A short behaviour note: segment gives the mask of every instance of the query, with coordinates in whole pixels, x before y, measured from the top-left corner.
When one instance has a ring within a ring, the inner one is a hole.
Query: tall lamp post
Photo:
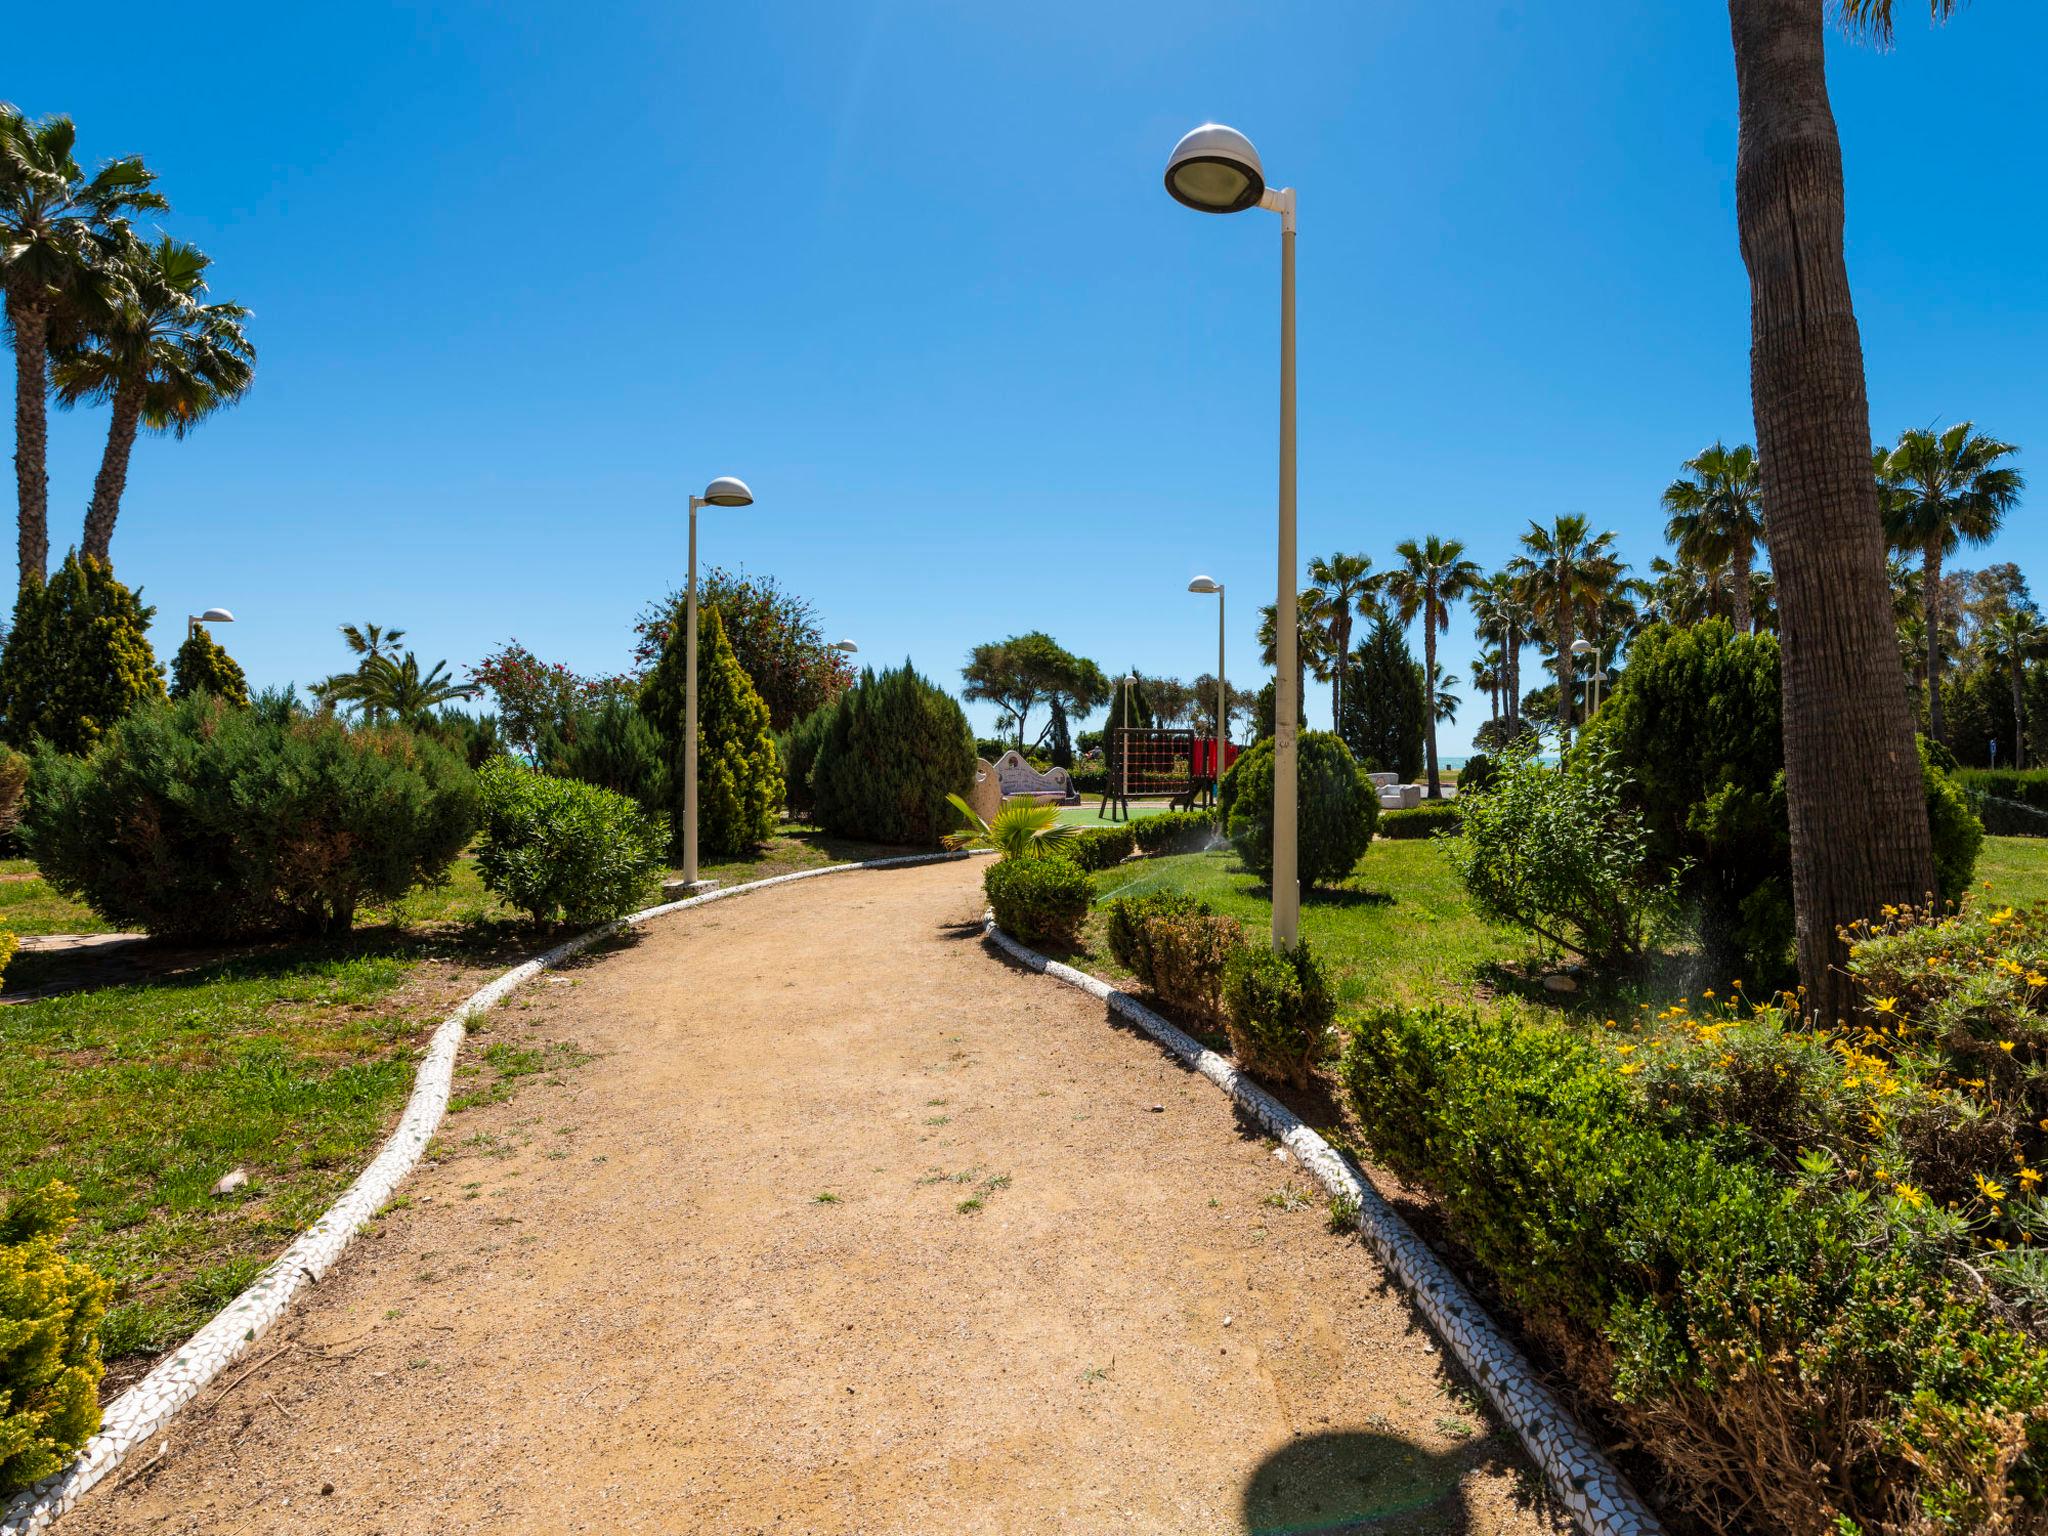
[[[1281,286],[1278,521],[1273,898],[1272,935],[1276,946],[1293,948],[1299,933],[1297,734],[1299,705],[1296,528],[1295,190],[1268,188],[1258,153],[1246,136],[1224,125],[1207,122],[1184,136],[1172,150],[1165,173],[1165,188],[1178,202],[1203,213],[1227,214],[1258,207],[1281,215]]]
[[[1227,739],[1228,693],[1225,663],[1225,585],[1204,575],[1199,575],[1188,584],[1189,593],[1217,595],[1218,601],[1218,643],[1216,739],[1213,769],[1215,782],[1219,790],[1225,764],[1225,744]]]
[[[702,495],[689,497],[687,605],[686,609],[686,716],[684,811],[685,822],[684,881],[686,888],[695,889],[713,883],[700,881],[698,871],[698,649],[697,542],[698,510],[705,505],[726,508],[750,506],[754,500],[746,483],[734,477],[720,477],[711,481]]]
[[[1569,691],[1572,696],[1565,699],[1565,705],[1571,716],[1576,717],[1577,713],[1576,693],[1581,663],[1593,650],[1592,644],[1582,636],[1574,639],[1570,649],[1572,660],[1569,670]],[[1589,697],[1588,719],[1592,711],[1592,702]]]
[[[202,624],[223,623],[231,623],[235,621],[232,612],[221,607],[212,607],[197,615],[188,615],[188,639],[197,635]]]

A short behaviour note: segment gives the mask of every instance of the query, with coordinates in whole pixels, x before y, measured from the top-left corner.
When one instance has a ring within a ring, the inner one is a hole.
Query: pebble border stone
[[[971,855],[955,852],[901,856],[815,868],[724,888],[644,909],[582,933],[504,973],[463,1001],[432,1036],[401,1120],[378,1154],[347,1191],[238,1296],[181,1347],[104,1410],[100,1430],[65,1468],[15,1495],[0,1520],[0,1536],[30,1536],[43,1531],[138,1448],[162,1431],[174,1415],[240,1358],[282,1316],[303,1289],[320,1281],[422,1157],[444,1114],[450,1094],[455,1062],[470,1017],[490,1009],[523,983],[616,934],[662,916],[774,886],[840,873],[959,860]]]
[[[1353,1205],[1362,1235],[1389,1277],[1398,1283],[1514,1431],[1580,1529],[1590,1536],[1664,1536],[1661,1522],[1446,1265],[1333,1147],[1223,1056],[1205,1047],[1135,998],[1092,975],[1042,956],[1000,930],[990,915],[985,924],[985,940],[1027,968],[1083,990],[1152,1037],[1183,1065],[1209,1079],[1278,1140],[1328,1194]]]

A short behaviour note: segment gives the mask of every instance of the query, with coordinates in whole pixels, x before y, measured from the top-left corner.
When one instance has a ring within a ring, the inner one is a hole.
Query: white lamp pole
[[[1214,771],[1215,781],[1219,791],[1225,764],[1225,745],[1227,738],[1228,693],[1225,658],[1225,585],[1202,574],[1191,581],[1187,589],[1192,593],[1214,593],[1218,599],[1218,634],[1217,711]]]
[[[1576,686],[1578,680],[1580,659],[1592,652],[1593,646],[1582,636],[1575,639],[1570,648],[1572,659],[1569,668],[1569,692],[1564,704],[1571,717],[1576,718],[1577,713]],[[1588,718],[1591,714],[1593,706],[1589,697]],[[1569,743],[1560,742],[1561,748]]]
[[[684,809],[684,883],[692,889],[708,883],[700,881],[698,871],[698,687],[697,516],[700,506],[741,507],[752,504],[753,496],[745,483],[734,477],[720,477],[710,482],[702,496],[689,497],[687,598],[686,603],[686,723]]]
[[[1178,201],[1202,213],[1235,213],[1256,206],[1281,215],[1281,321],[1278,524],[1278,584],[1276,654],[1274,846],[1272,938],[1276,946],[1293,948],[1299,932],[1297,735],[1299,724],[1299,668],[1297,615],[1296,496],[1295,190],[1268,188],[1258,154],[1247,137],[1228,126],[1208,122],[1185,135],[1173,149],[1165,174],[1166,190]]]
[[[188,615],[188,639],[196,635],[201,624],[224,623],[231,623],[235,621],[232,613],[224,608],[214,606],[197,615]]]

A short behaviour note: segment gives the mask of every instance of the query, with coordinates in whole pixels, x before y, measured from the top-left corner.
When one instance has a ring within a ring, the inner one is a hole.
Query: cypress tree
[[[114,577],[109,563],[72,553],[45,586],[28,585],[20,591],[0,670],[0,738],[24,748],[39,737],[68,755],[88,752],[100,735],[140,703],[165,698],[163,676],[145,633],[156,611]]]
[[[1400,775],[1402,782],[1413,782],[1422,769],[1426,705],[1421,666],[1414,659],[1398,626],[1378,619],[1351,655],[1352,674],[1347,678],[1340,734],[1361,765],[1371,771],[1389,771]]]
[[[816,821],[832,834],[891,844],[933,846],[959,821],[946,799],[949,793],[966,793],[972,782],[976,755],[973,736],[959,702],[918,674],[907,660],[901,668],[877,674],[871,668],[838,700],[810,776]]]
[[[768,708],[734,654],[716,607],[702,611],[699,628],[698,681],[698,822],[700,854],[733,858],[751,851],[772,835],[781,779]],[[658,664],[641,689],[640,708],[663,738],[668,758],[677,851],[684,835],[685,736],[687,716],[685,625],[671,625]]]
[[[237,706],[246,706],[249,702],[245,675],[239,665],[211,636],[203,626],[196,626],[173,657],[170,697],[178,700],[197,692],[211,693]]]

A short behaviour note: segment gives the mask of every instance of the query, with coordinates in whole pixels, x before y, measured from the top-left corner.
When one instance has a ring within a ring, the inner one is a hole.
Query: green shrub
[[[1076,793],[1084,797],[1104,795],[1108,788],[1108,770],[1099,763],[1076,767],[1070,771],[1070,779]]]
[[[700,852],[713,858],[740,857],[752,851],[773,834],[782,785],[768,709],[729,645],[718,608],[700,609],[697,670],[698,696],[697,828]],[[665,743],[677,853],[685,833],[683,806],[688,719],[687,684],[687,625],[671,624],[656,667],[643,684],[637,704]]]
[[[108,1283],[61,1251],[61,1238],[75,1220],[76,1196],[66,1185],[54,1182],[16,1198],[0,1218],[0,1500],[58,1471],[100,1427],[98,1391],[102,1370],[98,1328],[112,1290]]]
[[[1151,816],[1134,818],[1130,824],[1138,850],[1149,856],[1163,856],[1203,851],[1218,843],[1220,822],[1217,813],[1191,810],[1179,812],[1170,811]]]
[[[72,554],[47,584],[24,587],[19,594],[4,652],[0,654],[0,736],[16,747],[29,748],[40,738],[64,753],[82,753],[136,705],[165,698],[162,674],[145,634],[155,611],[119,581],[105,562]]]
[[[1107,905],[1106,936],[1111,953],[1119,964],[1131,972],[1146,986],[1152,986],[1154,978],[1147,938],[1149,924],[1153,918],[1206,914],[1210,909],[1195,897],[1181,893],[1166,891],[1142,896],[1113,898]]]
[[[1211,914],[1205,905],[1186,895],[1161,893],[1146,897],[1115,899],[1109,906],[1108,937],[1112,954],[1164,1004],[1204,1026],[1214,1026],[1225,1019],[1224,974],[1231,956],[1245,943],[1242,927],[1235,919]]]
[[[1336,882],[1348,877],[1371,843],[1379,810],[1376,790],[1342,741],[1329,732],[1306,732],[1298,740],[1298,876],[1303,887]],[[1225,780],[1232,786],[1227,824],[1229,838],[1248,869],[1270,882],[1273,860],[1274,746],[1270,740],[1259,742],[1242,754]]]
[[[537,920],[584,925],[616,918],[637,909],[659,884],[669,829],[657,818],[647,815],[627,796],[585,781],[545,776],[504,757],[487,764],[476,776],[483,813],[483,837],[477,853],[478,869],[487,887]]]
[[[500,728],[499,716],[486,712],[473,714],[454,708],[445,708],[421,717],[414,728],[435,738],[463,759],[471,769],[478,769],[492,759],[507,753],[508,747]],[[257,707],[263,706],[263,696],[259,696]]]
[[[1481,753],[1468,758],[1465,764],[1458,772],[1457,783],[1460,795],[1469,790],[1484,790],[1496,779],[1498,770],[1496,759],[1488,754]]]
[[[0,744],[0,848],[10,845],[21,818],[30,765],[29,757]]]
[[[173,658],[170,697],[180,699],[197,692],[213,693],[233,704],[246,705],[249,701],[245,675],[239,665],[212,637],[204,625],[194,626]]]
[[[984,888],[998,926],[1025,944],[1035,947],[1072,948],[1093,897],[1093,887],[1086,873],[1068,859],[1056,855],[1032,858],[1005,858],[994,863],[985,871]]]
[[[1425,804],[1407,809],[1380,811],[1377,828],[1378,835],[1391,839],[1425,839],[1441,833],[1455,832],[1459,824],[1460,811],[1457,800]],[[1467,791],[1462,779],[1460,783],[1461,798]]]
[[[1459,877],[1481,915],[1524,928],[1544,940],[1607,967],[1617,967],[1639,958],[1651,938],[1675,920],[1679,871],[1660,863],[1642,814],[1625,801],[1625,780],[1606,757],[1580,754],[1562,769],[1519,754],[1508,757],[1491,789],[1459,797],[1459,830],[1447,845]]]
[[[1925,736],[1917,738],[1930,824],[1937,893],[1945,900],[1959,901],[1970,889],[1985,830],[1963,788],[1954,777],[1937,766],[1930,753],[1931,744]]]
[[[1467,1012],[1376,1013],[1352,1027],[1341,1077],[1374,1153],[1399,1175],[1432,1192],[1449,1227],[1521,1322],[1661,1465],[1677,1502],[1697,1510],[1708,1528],[1820,1532],[1982,1529],[2022,1501],[2038,1519],[2048,1435],[2048,1353],[2001,1319],[1973,1281],[1938,1250],[1893,1225],[1889,1207],[1862,1188],[1828,1182],[1824,1155],[1788,1179],[1737,1154],[1724,1139],[1670,1134],[1634,1085],[1645,1047],[1602,1045],[1571,1029]]]
[[[1263,941],[1245,941],[1228,953],[1223,968],[1224,1024],[1233,1055],[1241,1066],[1258,1077],[1284,1080],[1299,1088],[1307,1087],[1311,1069],[1327,1052],[1336,1005],[1326,969],[1304,938],[1291,949],[1277,949]]]
[[[403,728],[350,729],[331,716],[301,717],[231,706],[210,694],[140,708],[113,726],[86,759],[68,757],[45,745],[34,761],[22,838],[47,880],[118,926],[196,938],[222,938],[261,932],[346,932],[360,903],[394,900],[417,884],[441,881],[477,826],[474,776],[445,746]]]
[[[811,777],[818,824],[835,835],[893,844],[935,847],[958,820],[946,796],[967,793],[972,783],[975,757],[968,723],[956,700],[921,676],[906,662],[903,667],[879,673],[868,670],[841,698],[817,754]]]
[[[614,695],[572,717],[569,740],[548,729],[540,764],[550,775],[577,780],[625,796],[650,815],[665,812],[676,799],[661,735],[632,700]]]
[[[1071,859],[1084,871],[1093,872],[1112,867],[1135,852],[1136,840],[1129,824],[1084,830],[1066,851]]]
[[[836,701],[822,706],[803,717],[778,739],[778,757],[783,767],[785,803],[792,815],[809,815],[813,806],[812,774],[818,755],[829,732],[837,706]]]
[[[1955,776],[1965,789],[2001,799],[2018,802],[2038,811],[2048,813],[2048,769],[2030,769],[2024,770],[1968,768],[1954,771]],[[1937,764],[1940,758],[1930,750]],[[1939,744],[1929,743],[1931,749]]]

